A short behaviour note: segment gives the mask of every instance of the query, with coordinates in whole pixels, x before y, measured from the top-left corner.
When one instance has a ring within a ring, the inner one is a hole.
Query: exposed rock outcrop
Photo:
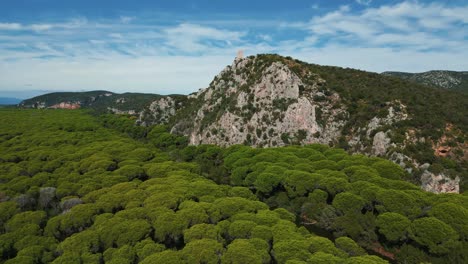
[[[50,106],[47,108],[56,109],[78,109],[82,106],[78,103],[68,102],[61,102],[61,103]]]
[[[390,139],[385,132],[381,131],[374,135],[372,147],[372,154],[378,156],[384,156],[387,152],[388,148],[390,145],[391,140]]]
[[[453,179],[447,176],[442,173],[437,175],[426,170],[421,177],[422,189],[429,192],[438,193],[459,193],[459,189],[460,179],[458,176]]]
[[[137,121],[138,124],[146,126],[156,123],[157,124],[163,124],[168,122],[170,118],[174,116],[176,112],[178,106],[176,100],[169,96],[167,96],[154,101],[150,104],[148,108],[140,112]]]
[[[259,65],[259,58],[255,57],[236,59],[232,65],[224,69],[214,80],[208,89],[201,90],[195,97],[196,102],[200,107],[193,119],[183,120],[174,126],[173,132],[178,132],[189,136],[190,144],[215,144],[224,146],[243,143],[255,146],[281,146],[293,143],[305,144],[310,143],[319,143],[330,144],[339,136],[344,123],[339,117],[347,114],[342,103],[338,108],[340,98],[338,94],[327,91],[327,95],[318,89],[325,81],[318,76],[310,73],[310,78],[316,78],[313,82],[305,84],[287,65],[280,62],[274,62],[259,69],[253,65]],[[186,127],[183,131],[179,130],[182,126]]]
[[[136,115],[137,113],[138,112],[132,109],[133,110],[121,110],[116,108],[110,107],[108,107],[109,112],[114,113],[112,114],[117,114],[124,115],[122,114],[132,115]]]

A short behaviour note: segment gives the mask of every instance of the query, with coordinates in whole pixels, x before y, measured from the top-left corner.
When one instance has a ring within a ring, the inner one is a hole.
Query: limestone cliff
[[[260,147],[280,146],[293,143],[316,143],[331,144],[339,135],[344,123],[343,119],[347,114],[338,94],[329,91],[325,94],[321,87],[325,80],[311,73],[308,77],[314,81],[306,84],[282,62],[274,62],[269,65],[259,64],[257,56],[235,60],[233,64],[227,67],[218,75],[214,79],[209,88],[199,91],[194,97],[194,104],[200,105],[195,114],[176,123],[173,128],[174,133],[181,133],[188,136],[191,144],[215,144],[224,146],[236,144],[247,144]]]

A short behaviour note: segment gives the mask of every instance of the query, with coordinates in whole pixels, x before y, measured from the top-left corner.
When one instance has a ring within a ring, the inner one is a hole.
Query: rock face
[[[189,119],[182,120],[174,125],[172,132],[187,135],[191,144],[214,144],[225,146],[236,144],[247,144],[259,147],[281,146],[293,143],[303,144],[312,143],[331,144],[339,135],[344,123],[341,119],[347,115],[345,108],[340,105],[340,96],[329,91],[325,94],[320,88],[325,81],[317,75],[309,73],[308,77],[314,80],[306,84],[286,65],[280,62],[273,62],[267,65],[263,65],[258,57],[249,57],[236,60],[215,77],[209,88],[199,91],[194,97],[195,104],[200,106],[194,116]]]
[[[398,101],[393,102],[387,102],[387,114],[384,116],[375,116],[364,126],[357,126],[353,127],[353,136],[350,138],[349,143],[350,147],[356,152],[367,153],[377,156],[385,157],[390,147],[396,147],[396,144],[391,144],[391,140],[389,136],[391,133],[390,129],[382,130],[394,124],[408,119],[408,114],[405,105]],[[369,143],[372,145],[369,151]]]
[[[447,176],[442,173],[437,175],[428,171],[426,171],[422,174],[421,178],[422,186],[421,184],[422,189],[429,192],[438,193],[459,193],[460,189],[459,190],[460,179],[458,176],[453,179]]]
[[[61,103],[50,106],[47,108],[56,109],[79,109],[81,107],[79,103],[65,102],[61,102]]]
[[[384,156],[386,153],[390,144],[390,139],[386,134],[385,132],[381,131],[377,133],[376,133],[373,139],[372,152],[374,155],[379,156]]]
[[[154,101],[150,104],[148,108],[140,112],[138,117],[137,124],[145,126],[153,124],[159,124],[168,123],[169,119],[175,115],[178,107],[178,102],[169,96],[167,96]]]

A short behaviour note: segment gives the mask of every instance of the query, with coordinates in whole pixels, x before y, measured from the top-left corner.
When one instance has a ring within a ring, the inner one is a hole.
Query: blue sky
[[[0,0],[0,96],[26,97],[46,91],[76,91],[102,89],[118,92],[144,92],[165,94],[178,93],[186,94],[207,86],[214,76],[234,59],[237,50],[243,50],[246,55],[261,53],[277,53],[313,63],[356,68],[377,72],[392,70],[417,72],[435,69],[468,70],[468,2],[459,0],[449,1],[395,1],[391,0],[309,1],[207,1],[164,1],[82,0],[78,1],[50,0]]]

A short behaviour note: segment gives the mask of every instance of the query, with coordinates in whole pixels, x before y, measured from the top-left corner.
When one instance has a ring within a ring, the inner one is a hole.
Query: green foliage
[[[438,254],[445,254],[457,246],[458,234],[448,225],[434,217],[426,217],[417,219],[412,222],[409,231],[409,237],[421,245],[427,247],[431,253]]]
[[[356,244],[356,242],[350,238],[346,237],[340,237],[335,240],[335,244],[337,248],[342,250],[348,254],[350,256],[359,256],[366,255],[366,251]]]
[[[221,263],[224,264],[242,264],[246,263],[259,264],[265,263],[262,259],[262,255],[249,240],[241,239],[237,239],[232,242],[227,248],[226,253],[222,256]]]
[[[377,225],[381,234],[384,235],[387,240],[393,242],[397,242],[405,240],[407,237],[408,229],[411,223],[409,219],[402,215],[397,213],[383,213],[377,217]]]
[[[460,205],[453,203],[441,203],[436,205],[429,211],[429,215],[433,216],[449,225],[459,234],[461,239],[468,240],[468,210]]]
[[[397,168],[381,159],[347,155],[344,151],[317,144],[303,147],[289,147],[269,149],[254,149],[244,146],[220,147],[207,145],[186,147],[173,141],[159,150],[151,140],[167,132],[161,127],[153,128],[151,137],[136,137],[113,127],[121,122],[125,132],[127,121],[97,119],[83,111],[0,110],[0,119],[11,126],[2,126],[0,133],[0,262],[11,263],[220,263],[319,263],[326,260],[330,263],[379,263],[382,259],[366,255],[361,247],[371,249],[377,242],[390,251],[399,252],[397,258],[436,262],[442,259],[463,263],[466,259],[466,213],[468,202],[460,195],[434,195],[424,193],[415,186],[397,179],[406,176]],[[334,244],[330,239],[338,236]],[[329,239],[317,235],[327,235]]]
[[[379,161],[372,164],[372,168],[376,169],[380,175],[380,176],[388,179],[399,180],[403,179],[406,173],[405,172],[401,167],[394,163],[390,161]]]

